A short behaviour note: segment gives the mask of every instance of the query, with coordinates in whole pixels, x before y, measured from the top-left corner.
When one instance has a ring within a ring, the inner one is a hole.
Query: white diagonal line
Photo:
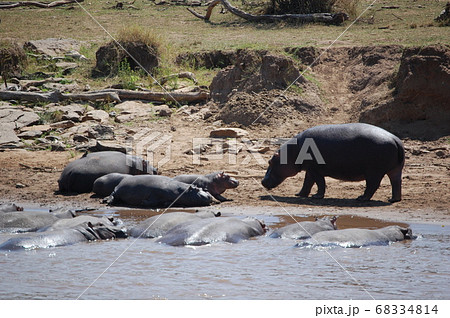
[[[360,287],[367,293],[372,300],[376,300],[375,299],[367,289],[363,286],[361,284],[341,263],[334,258],[328,250],[324,250],[332,260],[337,263],[342,270]],[[297,221],[280,203],[280,202],[275,199],[266,189],[262,187],[264,190],[272,199],[275,202],[279,205],[279,207],[283,209],[285,213],[291,217],[307,234],[311,236],[312,239],[316,241],[316,243],[320,243],[318,241],[313,238],[312,237],[308,231],[304,228],[302,224]],[[252,177],[253,181],[254,180],[260,187],[261,185],[256,179]]]
[[[309,64],[291,84],[285,89],[283,91],[275,100],[271,102],[250,125],[251,126],[252,125],[259,120],[264,113],[271,107],[272,107],[275,102],[278,101],[283,94],[302,77],[307,70],[312,70],[312,65],[313,65],[319,60],[321,56],[329,50],[335,43],[337,41],[359,20],[362,15],[364,15],[367,10],[374,5],[374,3],[378,1],[379,0],[375,0],[370,4],[369,4],[361,14],[342,32],[331,44],[320,53],[318,57],[315,58],[313,62]]]

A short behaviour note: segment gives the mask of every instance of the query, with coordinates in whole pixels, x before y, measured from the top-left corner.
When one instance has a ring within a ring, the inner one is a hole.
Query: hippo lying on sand
[[[97,178],[93,184],[93,192],[103,197],[109,196],[113,191],[116,186],[126,177],[130,176],[130,174],[116,173],[110,173],[101,177]]]
[[[327,218],[329,217],[325,217],[321,219],[316,218],[315,222],[309,221],[294,223],[278,229],[274,230],[269,236],[273,238],[303,239],[309,238],[314,234],[319,232],[324,231],[336,230],[336,223],[337,217]]]
[[[174,227],[180,224],[192,221],[200,220],[204,218],[211,218],[220,216],[220,212],[216,213],[208,211],[194,213],[182,212],[177,212],[165,213],[160,215],[156,215],[149,218],[145,220],[136,226],[130,229],[129,235],[133,237],[148,238],[152,238],[159,237],[165,234]]]
[[[389,226],[383,228],[374,230],[366,229],[352,228],[340,230],[319,232],[315,234],[309,239],[303,242],[298,243],[297,246],[330,246],[353,247],[360,247],[372,245],[387,245],[393,242],[395,242],[413,238],[411,229],[398,226]]]
[[[209,218],[183,223],[171,229],[156,242],[158,242],[174,246],[191,245],[202,245],[221,241],[233,243],[237,243],[241,240],[245,240],[255,236],[263,235],[265,232],[265,225],[259,220],[252,218],[239,219],[231,217],[221,218]]]
[[[210,194],[195,186],[187,184],[182,182],[176,181],[169,177],[156,175],[145,175],[141,176],[135,176],[124,178],[105,201],[109,204],[113,205],[121,202],[128,205],[145,207],[160,208],[171,206],[183,207],[206,206],[211,204],[212,198]]]
[[[81,158],[69,163],[64,169],[58,181],[60,192],[79,193],[86,193],[92,191],[93,184],[96,179],[104,175],[114,172],[133,175],[150,174],[157,174],[156,169],[150,166],[148,162],[138,157],[114,151],[105,151],[86,154]]]
[[[105,222],[105,218],[99,218],[91,217],[97,223],[85,222],[79,222],[85,220],[81,216],[70,220],[59,220],[66,221],[54,227],[48,228],[44,231],[16,235],[0,245],[0,250],[12,250],[27,249],[46,248],[76,244],[77,243],[98,240],[104,240],[118,238],[127,238],[125,230],[113,225],[109,222]]]
[[[238,181],[223,172],[215,172],[205,175],[180,175],[173,178],[175,180],[186,183],[194,185],[204,190],[209,192],[214,198],[221,202],[228,201],[232,201],[231,199],[227,199],[221,195],[225,190],[235,188],[239,185]]]
[[[317,183],[318,191],[313,198],[323,198],[325,193],[325,176],[347,181],[359,181],[366,180],[366,188],[364,194],[357,198],[363,201],[370,200],[378,188],[384,175],[388,175],[392,188],[392,196],[389,202],[396,202],[401,200],[401,179],[405,158],[403,145],[400,139],[385,130],[372,125],[360,123],[350,123],[352,124],[329,125],[322,125],[305,130],[281,146],[279,150],[271,159],[265,176],[261,184],[268,189],[274,188],[283,182],[286,178],[294,176],[302,170],[306,171],[303,187],[297,195],[303,197],[307,197],[313,185]]]

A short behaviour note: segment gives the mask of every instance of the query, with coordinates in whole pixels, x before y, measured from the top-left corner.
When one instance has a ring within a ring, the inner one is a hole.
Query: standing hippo
[[[134,206],[161,208],[172,206],[190,207],[197,206],[206,206],[211,204],[212,198],[210,194],[195,186],[174,180],[169,177],[157,175],[144,175],[140,176],[135,176],[124,178],[116,187],[109,197],[104,200],[109,204],[115,204],[119,202]]]
[[[368,229],[352,228],[340,230],[319,232],[315,234],[307,241],[298,243],[297,246],[306,246],[310,245],[317,246],[332,246],[334,245],[344,247],[360,247],[372,245],[387,245],[393,242],[395,242],[413,238],[411,228],[405,228],[395,225],[373,230]]]
[[[401,200],[401,180],[405,157],[403,144],[400,139],[385,130],[372,125],[360,123],[349,123],[351,124],[328,125],[317,126],[306,130],[296,136],[281,146],[278,152],[270,159],[268,168],[262,183],[267,189],[271,189],[282,183],[286,178],[294,176],[302,170],[306,171],[303,187],[296,196],[307,197],[313,185],[317,183],[318,191],[313,198],[323,198],[325,193],[325,176],[347,181],[359,181],[366,180],[366,188],[364,194],[356,199],[364,201],[370,200],[379,186],[383,176],[387,174],[392,186],[392,196],[389,202],[396,202]],[[314,158],[307,152],[310,147]]]
[[[198,220],[205,218],[211,218],[220,216],[220,212],[216,213],[209,211],[204,211],[195,213],[181,212],[176,212],[166,213],[158,215],[153,216],[145,220],[139,224],[135,227],[131,228],[129,232],[130,236],[134,237],[145,238],[152,238],[159,237],[163,235],[168,231],[174,227],[182,223]]]
[[[329,217],[325,217],[321,219],[316,218],[314,222],[310,221],[298,222],[288,225],[278,229],[274,230],[269,236],[273,238],[303,239],[309,238],[314,234],[323,231],[337,230],[336,223],[337,217],[327,218]]]
[[[32,233],[20,234],[16,235],[0,245],[0,250],[12,250],[27,249],[46,248],[70,245],[83,242],[98,240],[105,240],[117,238],[126,238],[127,236],[123,230],[114,226],[105,225],[102,221],[93,224],[90,222],[84,222],[71,227]]]
[[[115,151],[102,151],[83,155],[81,158],[69,163],[64,169],[58,181],[60,192],[79,193],[86,193],[92,191],[93,184],[96,179],[102,176],[113,172],[133,175],[150,174],[157,174],[157,170],[148,164],[148,162],[138,157]]]
[[[126,177],[130,176],[130,174],[116,173],[110,173],[101,177],[97,178],[93,184],[93,189],[92,191],[100,196],[105,197],[110,195],[113,191],[116,186]]]
[[[221,202],[228,201],[232,201],[232,199],[227,199],[221,195],[225,190],[235,188],[239,185],[238,181],[223,172],[215,172],[205,175],[180,175],[173,178],[175,180],[186,183],[194,185],[204,190],[209,192],[214,198]]]
[[[230,217],[224,218],[209,218],[183,223],[171,229],[167,233],[157,240],[157,242],[174,246],[191,245],[203,245],[221,241],[225,242],[236,243],[241,240],[245,240],[255,236],[263,235],[265,232],[265,225],[260,221],[256,219],[248,217],[244,219],[241,219]]]

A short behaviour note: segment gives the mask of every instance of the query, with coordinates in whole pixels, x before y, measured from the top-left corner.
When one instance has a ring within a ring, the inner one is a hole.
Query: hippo
[[[93,184],[93,192],[100,196],[105,197],[110,195],[113,191],[116,186],[126,177],[130,176],[130,174],[116,173],[110,173],[108,174],[97,178]]]
[[[123,179],[116,187],[109,197],[103,201],[113,206],[119,202],[129,205],[156,208],[162,208],[172,206],[183,207],[206,206],[211,204],[212,198],[210,194],[195,186],[174,180],[169,177],[157,175],[142,175],[138,176],[131,176]]]
[[[7,203],[9,204],[4,204],[0,205],[0,213],[3,212],[8,212],[23,211],[23,207],[17,206],[16,204],[12,203]]]
[[[15,212],[8,212],[0,213],[0,232],[31,232],[39,230],[39,229],[50,225],[61,219],[51,213],[46,212],[20,211]]]
[[[71,162],[64,168],[58,181],[59,189],[60,193],[87,193],[92,191],[93,184],[96,179],[104,175],[114,172],[133,175],[151,174],[157,174],[157,170],[148,164],[148,162],[138,157],[115,151],[103,151],[83,155],[81,158]]]
[[[337,230],[336,223],[337,217],[327,218],[329,217],[325,217],[321,219],[316,218],[314,222],[312,221],[297,222],[277,229],[272,232],[268,237],[275,238],[302,239],[310,238],[314,234],[323,231]]]
[[[309,239],[303,242],[298,243],[297,246],[306,246],[310,245],[315,246],[330,246],[353,247],[361,247],[373,245],[388,245],[392,242],[402,241],[408,239],[412,239],[413,237],[411,229],[398,226],[397,225],[372,230],[370,229],[352,228],[340,230],[319,232],[315,234]]]
[[[270,159],[268,168],[262,183],[265,188],[271,189],[276,187],[289,177],[295,176],[299,172],[305,169],[306,173],[302,189],[295,195],[307,198],[313,185],[317,183],[318,191],[312,197],[322,199],[325,193],[325,176],[347,181],[366,181],[366,188],[363,195],[359,196],[357,200],[366,201],[370,200],[379,186],[383,176],[387,174],[390,180],[392,188],[392,196],[389,201],[393,203],[401,200],[402,169],[405,161],[404,147],[400,139],[383,129],[372,125],[361,123],[349,123],[351,124],[321,125],[308,129],[297,135],[281,146],[277,153]],[[310,147],[314,158],[307,152]]]
[[[94,224],[90,222],[84,222],[73,227],[29,233],[16,235],[0,245],[0,250],[6,250],[10,251],[15,250],[45,248],[70,245],[83,242],[98,240],[105,240],[117,238],[126,238],[127,236],[123,229],[106,225],[100,221]]]
[[[264,234],[266,225],[257,219],[248,217],[244,219],[240,219],[232,217],[220,218],[209,218],[183,223],[173,228],[160,238],[156,242],[173,246],[196,245],[203,245],[221,241],[225,242],[234,243]]]
[[[88,215],[81,215],[70,219],[59,219],[50,225],[38,229],[38,232],[58,230],[66,228],[72,228],[84,223],[98,224],[99,223],[103,224],[104,226],[113,227],[120,225],[123,223],[120,219],[109,218],[105,216],[101,217],[97,217]]]
[[[200,220],[204,218],[211,218],[220,216],[220,212],[216,213],[209,211],[204,211],[195,213],[181,212],[176,212],[166,213],[158,215],[153,216],[143,221],[136,226],[130,229],[129,234],[131,237],[146,238],[154,238],[159,237],[163,235],[168,231],[179,224],[196,220]]]
[[[220,195],[226,191],[224,190],[235,188],[239,185],[238,181],[223,172],[215,172],[205,175],[180,175],[173,178],[175,180],[186,183],[194,185],[204,190],[209,192],[214,198],[221,202],[232,201],[232,199],[228,199]]]

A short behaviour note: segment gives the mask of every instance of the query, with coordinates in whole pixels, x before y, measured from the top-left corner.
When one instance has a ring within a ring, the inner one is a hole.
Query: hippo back
[[[25,232],[36,231],[41,228],[48,226],[54,223],[60,219],[58,217],[47,212],[15,211],[17,212],[10,212],[0,213],[0,232]]]
[[[314,221],[308,221],[300,222],[288,225],[284,227],[274,230],[269,236],[273,238],[303,239],[309,238],[316,233],[324,231],[336,230],[336,217],[331,218],[325,217]]]
[[[115,187],[125,178],[132,175],[128,174],[118,173],[110,173],[108,174],[100,177],[95,180],[93,184],[93,192],[99,195],[104,197],[109,195],[113,192]]]

